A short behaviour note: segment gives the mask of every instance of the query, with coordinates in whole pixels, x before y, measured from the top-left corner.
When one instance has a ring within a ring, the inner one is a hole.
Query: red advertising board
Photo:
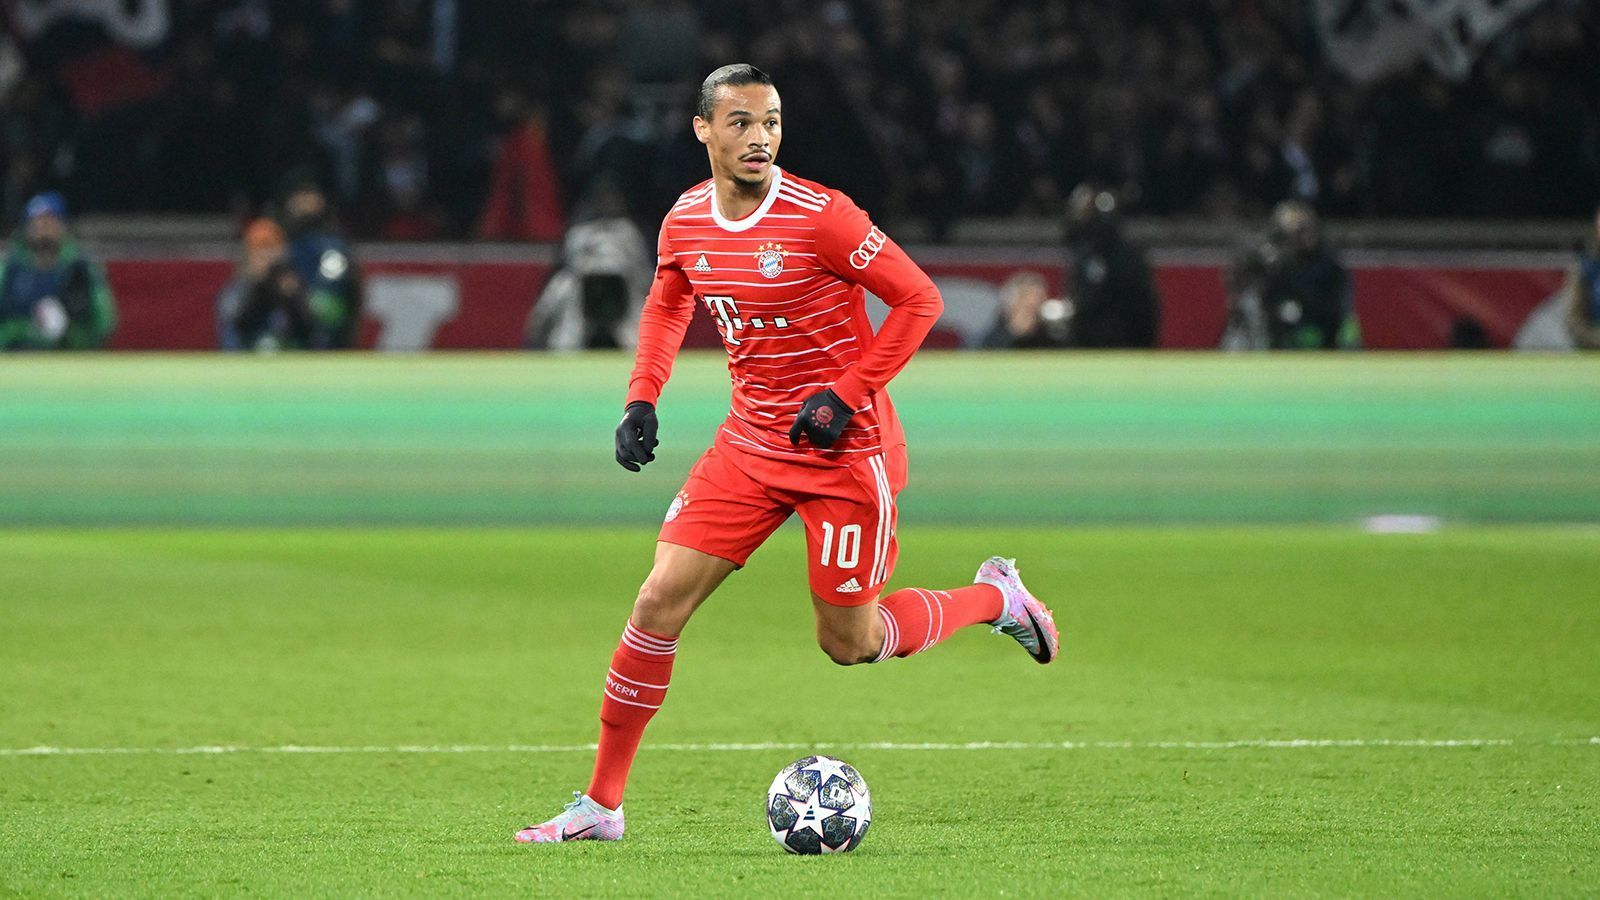
[[[1529,314],[1561,285],[1563,260],[1552,254],[1516,254],[1487,258],[1452,252],[1408,255],[1350,253],[1355,301],[1366,346],[1379,349],[1430,349],[1446,347],[1458,322],[1476,321],[1494,346],[1507,346]],[[372,307],[362,334],[366,346],[398,346],[383,340],[385,329],[396,327],[394,313],[416,297],[436,299],[426,320],[409,322],[409,333],[420,335],[418,346],[440,349],[507,349],[521,347],[526,318],[553,267],[552,248],[467,245],[377,245],[356,251],[370,287],[401,299]],[[156,246],[107,250],[106,263],[119,308],[120,325],[112,341],[113,348],[135,350],[202,350],[217,346],[213,299],[232,274],[233,264],[225,249],[174,251]],[[1162,302],[1161,347],[1205,348],[1216,346],[1227,313],[1224,260],[1203,252],[1156,254],[1154,272]],[[1065,276],[1061,253],[1054,249],[989,251],[979,248],[911,249],[936,281],[962,283],[970,336],[972,317],[986,314],[971,304],[996,304],[999,284],[1024,268],[1044,274],[1053,291],[1061,291]],[[686,341],[691,346],[714,346],[718,341],[708,318],[699,316]],[[959,346],[963,330],[944,322],[935,344]]]

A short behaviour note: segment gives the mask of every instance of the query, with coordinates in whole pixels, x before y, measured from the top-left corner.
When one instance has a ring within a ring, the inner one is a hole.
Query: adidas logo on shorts
[[[698,272],[710,272],[712,269],[705,255],[701,254],[693,268]]]
[[[836,591],[840,593],[859,593],[862,589],[856,578],[853,577],[837,587]]]

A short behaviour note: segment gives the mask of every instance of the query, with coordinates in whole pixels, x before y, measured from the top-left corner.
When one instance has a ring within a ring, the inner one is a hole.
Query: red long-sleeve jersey
[[[658,400],[697,303],[704,305],[716,320],[728,357],[733,387],[731,408],[717,438],[743,451],[780,460],[826,465],[849,465],[905,441],[885,386],[909,361],[942,312],[942,300],[930,278],[844,194],[790,175],[775,166],[769,192],[754,212],[741,220],[727,221],[717,208],[715,183],[708,180],[682,194],[665,218],[659,236],[656,274],[641,317],[637,354],[626,402]],[[805,398],[830,387],[855,413],[834,447],[822,451],[803,439],[798,450],[789,443],[788,432]],[[876,335],[865,312],[864,291],[869,290],[892,309]]]

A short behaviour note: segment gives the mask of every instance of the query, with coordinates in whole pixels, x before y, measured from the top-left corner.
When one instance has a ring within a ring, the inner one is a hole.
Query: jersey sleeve
[[[693,288],[671,249],[664,221],[658,239],[655,276],[641,312],[635,361],[624,405],[639,401],[656,404],[663,388],[670,376],[675,358],[680,349],[694,310]]]
[[[893,240],[887,237],[851,199],[836,192],[817,225],[816,242],[819,263],[838,277],[866,288],[891,308],[888,316],[863,356],[840,376],[831,389],[846,405],[858,410],[867,407],[871,395],[885,387],[907,364],[941,315],[944,304],[934,283]]]

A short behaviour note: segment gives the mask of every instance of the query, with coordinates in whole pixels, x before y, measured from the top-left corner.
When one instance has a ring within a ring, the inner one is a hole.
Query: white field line
[[[1573,739],[1527,740],[1475,738],[1443,739],[1348,738],[1246,739],[1218,741],[1143,741],[979,742],[856,742],[670,743],[644,744],[646,750],[689,752],[738,752],[832,750],[935,751],[1032,750],[1190,750],[1364,748],[1409,748],[1432,749],[1523,746],[1600,746],[1600,736]],[[327,754],[473,754],[488,753],[521,754],[594,752],[595,743],[555,745],[363,745],[345,746],[288,745],[268,746],[210,745],[171,748],[153,747],[73,747],[39,746],[20,748],[0,748],[0,757],[125,755]]]

